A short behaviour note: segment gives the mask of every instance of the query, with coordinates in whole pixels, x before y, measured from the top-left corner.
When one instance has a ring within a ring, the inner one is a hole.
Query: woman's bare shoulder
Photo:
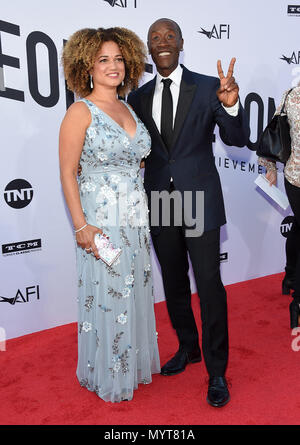
[[[75,114],[73,115],[80,114],[84,114],[88,115],[89,114],[89,110],[86,104],[82,101],[76,101],[69,106],[67,112],[69,114]]]
[[[76,102],[75,102],[69,106],[65,115],[64,120],[65,121],[73,122],[80,125],[87,126],[90,124],[91,120],[91,115],[89,110],[86,104],[82,101],[78,101]]]

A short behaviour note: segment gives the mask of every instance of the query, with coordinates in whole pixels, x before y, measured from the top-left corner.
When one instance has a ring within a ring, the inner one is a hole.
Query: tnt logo
[[[293,222],[294,220],[294,216],[287,216],[282,222],[280,228],[281,234],[286,238],[287,238],[289,234],[292,227]]]
[[[11,207],[17,209],[23,208],[27,206],[31,201],[33,197],[33,189],[30,183],[23,179],[15,179],[8,184],[5,189],[4,194],[4,198],[7,204]]]

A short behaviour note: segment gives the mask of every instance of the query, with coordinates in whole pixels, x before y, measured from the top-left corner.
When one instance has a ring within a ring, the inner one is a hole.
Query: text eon
[[[58,103],[60,94],[59,82],[58,53],[55,43],[46,33],[39,31],[31,31],[26,38],[26,47],[27,69],[29,91],[35,102],[44,107],[53,107]],[[25,101],[25,92],[18,89],[12,88],[9,79],[4,78],[4,66],[20,69],[20,58],[9,55],[9,49],[6,44],[4,48],[1,39],[1,33],[7,33],[16,37],[20,37],[20,26],[16,24],[4,21],[0,21],[0,84],[3,88],[0,92],[0,97],[6,98],[19,101]],[[257,108],[257,112],[254,113],[257,117],[256,131],[252,132],[250,140],[248,146],[251,150],[255,150],[258,139],[264,127],[264,104],[262,99],[257,93],[251,92],[246,96],[244,106],[251,122],[251,112],[252,104]],[[44,45],[48,54],[49,90],[49,94],[47,95],[41,93],[39,85],[38,71],[37,48],[38,45]],[[275,111],[275,104],[273,98],[268,98],[266,120],[269,122]],[[75,100],[73,94],[64,86],[64,91],[66,99],[66,108]],[[145,71],[151,72],[148,63]]]

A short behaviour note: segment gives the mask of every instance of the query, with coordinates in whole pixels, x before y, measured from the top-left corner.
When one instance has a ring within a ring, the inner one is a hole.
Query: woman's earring
[[[93,89],[94,87],[92,75],[90,75],[90,88]]]
[[[121,85],[123,88],[124,84],[124,80],[122,80]]]

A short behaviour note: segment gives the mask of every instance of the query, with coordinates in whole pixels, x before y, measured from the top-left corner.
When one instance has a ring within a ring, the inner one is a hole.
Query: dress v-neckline
[[[87,99],[85,99],[93,105],[101,112],[111,121],[122,130],[131,141],[132,141],[136,138],[138,130],[138,123],[134,115],[129,108],[126,103],[127,102],[121,101],[127,108],[131,114],[136,124],[136,129],[135,134],[132,138],[129,134],[121,125],[112,118],[109,114],[104,111],[93,102],[91,100]]]

